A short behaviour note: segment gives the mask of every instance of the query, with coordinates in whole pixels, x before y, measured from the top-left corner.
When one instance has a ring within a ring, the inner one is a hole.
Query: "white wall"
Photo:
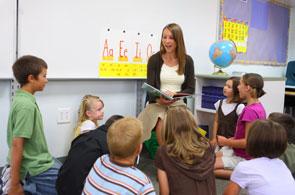
[[[12,78],[11,67],[12,64],[15,59],[15,45],[16,39],[15,41],[16,29],[16,0],[0,0],[0,107],[1,105],[0,114],[0,120],[1,118],[0,125],[0,167],[4,165],[6,161],[6,158],[8,149],[6,141],[6,132],[7,122],[10,104],[10,82],[7,78]]]
[[[209,58],[209,49],[212,43],[214,43],[217,39],[217,29],[219,13],[219,0],[213,0],[205,1],[196,1],[199,2],[195,5],[189,5],[194,13],[197,12],[197,15],[192,15],[189,20],[188,24],[184,26],[181,24],[183,26],[183,30],[185,34],[185,38],[187,50],[187,53],[192,56],[194,60],[195,68],[195,73],[204,74],[210,74],[214,72],[214,67],[212,63]],[[194,21],[201,21],[202,25],[196,26],[197,22]]]
[[[15,57],[15,45],[16,39],[15,41],[16,31],[16,1],[14,0],[0,0],[0,57],[0,78],[12,78],[11,63],[14,61]]]
[[[82,97],[87,94],[91,94],[99,96],[104,102],[104,120],[99,123],[104,123],[107,118],[114,114],[134,116],[136,115],[136,82],[133,80],[93,80],[85,81],[87,80],[73,81],[62,81],[50,80],[43,92],[36,93],[36,98],[39,106],[42,113],[45,126],[45,134],[50,150],[55,157],[60,157],[66,155],[73,137],[73,129],[76,123],[78,110]],[[67,124],[57,124],[58,108],[70,108],[71,112],[71,122]]]
[[[6,162],[6,158],[8,149],[6,139],[6,133],[8,116],[10,104],[10,82],[11,81],[7,80],[0,79],[0,92],[1,90],[0,97],[1,106],[0,113],[0,120],[1,118],[0,127],[0,167],[2,167]]]
[[[67,153],[71,142],[73,138],[73,129],[77,120],[77,114],[80,102],[83,96],[87,94],[91,94],[99,96],[103,100],[105,105],[104,110],[104,120],[100,121],[101,125],[107,118],[114,114],[120,114],[126,116],[136,116],[136,80],[87,80],[65,80],[49,80],[49,82],[43,91],[35,93],[37,102],[42,113],[44,125],[45,134],[50,151],[54,157],[58,157],[65,156]],[[3,166],[6,161],[7,152],[8,150],[6,140],[7,121],[8,117],[10,102],[10,81],[6,80],[1,80],[0,85],[0,91],[4,92],[0,94],[0,100],[1,104],[0,115],[1,119],[0,128],[0,167]],[[71,118],[70,123],[62,124],[57,123],[58,108],[70,108]]]
[[[19,51],[20,55],[29,54],[34,54],[45,59],[52,68],[48,73],[48,78],[97,78],[97,65],[99,61],[99,44],[101,44],[100,32],[105,32],[108,28],[120,31],[126,30],[127,35],[129,31],[141,32],[143,34],[153,34],[159,39],[163,27],[167,24],[173,22],[179,23],[184,32],[185,40],[188,53],[192,56],[196,64],[197,70],[200,70],[209,65],[208,50],[210,44],[214,42],[216,35],[217,14],[218,7],[217,0],[204,1],[202,0],[149,0],[147,3],[146,0],[126,0],[122,1],[114,0],[103,1],[93,0],[42,0],[28,0],[24,1],[20,1],[19,30]]]

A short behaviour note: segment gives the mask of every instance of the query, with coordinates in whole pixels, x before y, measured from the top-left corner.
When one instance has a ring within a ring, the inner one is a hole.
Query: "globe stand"
[[[225,71],[224,73],[220,67],[219,70],[213,73],[213,75],[222,76],[228,76],[228,75]]]

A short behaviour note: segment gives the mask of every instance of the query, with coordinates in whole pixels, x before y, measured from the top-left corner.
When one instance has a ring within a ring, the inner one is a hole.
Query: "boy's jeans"
[[[58,172],[62,164],[57,160],[55,158],[53,166],[46,171],[38,175],[34,176],[27,175],[24,181],[24,190],[26,195],[31,195],[29,194],[36,195],[57,195],[56,189],[55,187],[58,174]]]

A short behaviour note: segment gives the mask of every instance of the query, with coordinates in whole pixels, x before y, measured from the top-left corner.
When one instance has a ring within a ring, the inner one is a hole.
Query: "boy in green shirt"
[[[16,79],[22,87],[16,91],[11,107],[8,120],[7,141],[9,149],[8,162],[11,168],[10,177],[11,175],[11,181],[8,193],[12,195],[24,194],[24,191],[33,194],[57,194],[55,188],[55,184],[59,168],[62,165],[52,157],[48,150],[43,129],[42,117],[34,96],[35,92],[43,90],[48,81],[46,77],[47,71],[47,65],[45,61],[39,58],[32,56],[23,56],[16,61],[13,65],[13,72]],[[24,184],[22,186],[21,182],[22,180]]]

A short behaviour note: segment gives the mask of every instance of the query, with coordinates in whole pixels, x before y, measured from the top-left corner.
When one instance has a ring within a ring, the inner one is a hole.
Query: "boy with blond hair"
[[[10,174],[10,186],[8,189],[8,194],[15,195],[24,194],[24,192],[32,194],[57,194],[55,188],[55,183],[60,165],[59,161],[55,161],[49,152],[43,129],[43,123],[41,113],[34,97],[35,92],[42,91],[47,83],[48,81],[46,77],[47,73],[47,65],[45,61],[37,57],[28,55],[20,58],[13,64],[13,73],[21,88],[15,92],[9,115],[7,133],[7,141],[9,149],[8,159],[8,163],[11,169]]]
[[[136,165],[136,159],[142,148],[142,144],[143,128],[141,122],[137,119],[129,117],[126,117],[115,122],[109,129],[107,135],[107,142],[110,154],[107,154],[97,159],[86,179],[83,194],[96,194],[100,193],[115,194],[155,194],[154,188],[149,178],[145,174],[135,167]]]

